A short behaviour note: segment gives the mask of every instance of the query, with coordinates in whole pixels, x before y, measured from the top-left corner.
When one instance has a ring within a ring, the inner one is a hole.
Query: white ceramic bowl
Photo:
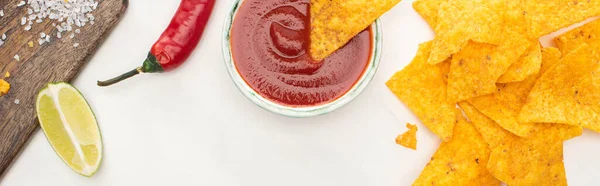
[[[291,107],[273,102],[263,97],[249,86],[243,79],[235,66],[232,56],[230,38],[231,28],[238,9],[244,0],[236,0],[225,20],[222,42],[222,49],[226,67],[233,81],[239,90],[251,101],[260,107],[271,112],[285,116],[292,117],[309,117],[326,114],[338,109],[349,103],[354,99],[366,88],[373,78],[377,70],[380,61],[382,45],[382,37],[381,24],[379,20],[376,20],[372,27],[372,37],[373,45],[369,62],[363,74],[351,89],[339,98],[329,103],[315,106],[301,107]]]

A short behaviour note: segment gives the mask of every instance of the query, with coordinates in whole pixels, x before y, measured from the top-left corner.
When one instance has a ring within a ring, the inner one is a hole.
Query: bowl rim
[[[235,0],[226,17],[223,28],[222,43],[222,49],[225,65],[232,81],[233,81],[239,91],[248,99],[256,105],[263,109],[279,115],[296,118],[301,118],[317,116],[327,114],[336,110],[346,105],[352,101],[363,92],[373,79],[377,71],[381,59],[382,47],[382,28],[381,23],[378,18],[371,26],[373,46],[372,45],[370,60],[366,68],[361,76],[353,86],[345,93],[340,97],[335,100],[328,103],[314,106],[304,107],[293,107],[279,104],[265,98],[249,86],[243,78],[235,66],[232,56],[231,45],[230,47],[231,31],[233,21],[241,4],[245,0]]]

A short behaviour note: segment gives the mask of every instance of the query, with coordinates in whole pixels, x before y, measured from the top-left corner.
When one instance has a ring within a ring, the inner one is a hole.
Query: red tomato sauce
[[[231,47],[234,63],[238,71],[247,84],[263,97],[279,104],[296,107],[303,107],[327,104],[339,98],[349,91],[362,76],[370,60],[372,46],[371,27],[356,36],[346,45],[327,58],[322,61],[313,61],[308,54],[310,27],[310,21],[309,12],[310,0],[245,0],[239,8],[232,25],[231,34]]]

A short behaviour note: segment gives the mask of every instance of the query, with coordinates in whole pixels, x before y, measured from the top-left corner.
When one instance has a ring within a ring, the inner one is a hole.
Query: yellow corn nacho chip
[[[525,102],[528,94],[533,87],[536,81],[536,77],[531,77],[526,80],[521,82],[505,84],[500,85],[496,93],[471,99],[467,101],[482,113],[489,117],[505,129],[519,136],[524,137],[530,134],[534,125],[533,123],[520,123],[517,118],[522,106]]]
[[[523,138],[513,135],[509,135],[505,137],[502,143],[491,152],[487,166],[490,173],[500,180],[511,186],[546,185],[567,185],[566,176],[563,160],[563,140],[574,135],[578,132],[582,132],[581,128],[569,126],[558,126],[554,124],[545,124],[528,137]]]
[[[446,84],[448,83],[448,76],[450,71],[451,65],[451,58],[450,58],[445,61],[444,62],[437,65],[440,69],[441,70],[443,79]]]
[[[518,117],[522,107],[526,103],[526,99],[537,80],[540,75],[536,75],[530,77],[523,81],[519,82],[498,85],[498,91],[492,94],[474,98],[467,101],[480,111],[505,129],[519,136],[524,137],[529,135],[532,131],[534,127],[533,122],[525,123],[527,122],[519,122]],[[558,59],[560,59],[560,52],[557,53],[553,52],[544,52],[543,57],[544,63],[555,64]]]
[[[541,50],[543,62],[541,66],[540,73],[537,75],[541,77],[545,72],[546,72],[554,66],[559,63],[561,58],[562,58],[562,54],[559,50],[559,49],[552,47],[546,47],[548,48],[543,48],[542,51]]]
[[[518,19],[523,23],[522,27],[530,38],[538,38],[568,26],[585,20],[585,19],[600,15],[600,1],[596,0],[554,0],[550,1],[546,0],[518,0],[513,1],[516,5],[513,10],[517,13],[511,15],[513,15],[512,19]]]
[[[487,186],[500,185],[500,181],[493,177],[486,168],[490,152],[487,145],[471,123],[468,123],[465,119],[461,117],[455,127],[454,137],[450,141],[442,143],[420,175],[413,184],[413,186],[444,185],[483,185]]]
[[[405,104],[409,107],[412,112],[420,119],[425,126],[444,141],[449,141],[452,137],[453,129],[455,122],[455,104],[446,103],[446,85],[443,79],[442,74],[438,66],[427,64],[427,58],[429,55],[431,47],[431,41],[420,45],[418,53],[411,63],[401,71],[397,72],[386,84],[391,91]]]
[[[529,49],[527,49],[526,53],[521,56],[519,60],[512,64],[504,74],[498,79],[497,83],[506,83],[517,82],[522,81],[529,77],[538,73],[541,67],[542,62],[541,47],[538,41],[534,41],[531,45]]]
[[[310,54],[313,59],[318,60],[324,59],[338,49],[342,47],[355,36],[365,29],[369,27],[376,19],[395,6],[401,0],[372,0],[368,1],[360,0],[311,0],[310,14],[311,16],[310,49]]]
[[[600,42],[600,19],[586,24],[580,27],[574,29],[562,35],[555,38],[554,42],[559,49],[564,53],[568,53],[580,46],[583,43],[591,44]]]
[[[510,133],[504,129],[491,119],[480,112],[474,107],[467,102],[460,102],[459,105],[474,126],[481,135],[486,143],[487,143],[490,149],[493,149],[501,143],[506,135]]]
[[[524,105],[518,118],[520,122],[555,123],[566,124],[585,127],[600,133],[600,116],[587,102],[597,104],[600,100],[590,92],[585,90],[592,89],[597,89],[597,87],[587,87],[590,86],[598,86],[591,83],[586,83],[586,78],[592,78],[596,77],[600,74],[593,72],[600,68],[600,45],[589,45],[585,44],[566,55],[540,78],[527,98],[527,103]]]
[[[436,28],[437,22],[439,18],[438,17],[438,12],[439,6],[443,3],[447,1],[448,0],[417,0],[412,3],[414,9],[421,15],[430,26],[432,28]]]
[[[535,133],[539,131],[549,130],[553,132],[556,132],[556,137],[554,137],[562,140],[562,141],[566,141],[582,135],[583,133],[583,128],[578,126],[567,125],[563,124],[545,123],[539,123],[535,125],[540,126],[535,128],[533,133]]]
[[[417,149],[417,145],[416,132],[418,131],[418,127],[415,125],[408,123],[407,122],[406,126],[409,130],[406,132],[400,135],[396,138],[396,143],[405,147],[408,148],[415,150]]]
[[[436,35],[428,63],[433,64],[441,63],[448,58],[457,53],[472,40],[481,43],[498,44],[503,40],[500,36],[504,35],[502,27],[504,18],[501,11],[505,5],[504,0],[454,0],[442,2],[439,6],[436,24],[434,28]]]
[[[594,71],[584,77],[575,87],[575,99],[577,103],[582,105],[586,107],[592,108],[595,112],[600,114],[600,62],[599,65]],[[599,123],[595,125],[600,125]]]
[[[531,43],[531,42],[514,32],[508,32],[505,36],[505,41],[501,44],[497,46],[493,45],[471,42],[458,53],[452,57],[452,61],[451,68],[448,79],[448,102],[455,103],[476,97],[489,94],[496,91],[496,82],[501,75],[505,73],[512,63],[516,61],[524,53]]]

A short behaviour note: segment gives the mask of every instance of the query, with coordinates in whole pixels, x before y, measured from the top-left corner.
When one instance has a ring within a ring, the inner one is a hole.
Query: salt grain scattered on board
[[[20,1],[17,5],[17,7],[20,7],[26,4],[26,2],[24,1]]]
[[[70,32],[70,38],[74,38],[76,34],[82,33],[80,29],[87,24],[94,24],[95,16],[91,13],[98,7],[98,2],[95,0],[28,0],[25,4],[28,4],[27,11],[28,16],[24,17],[22,21],[21,20],[22,25],[26,25],[24,29],[27,30],[31,30],[31,26],[35,23],[41,23],[48,19],[53,22],[52,25],[56,28],[57,32],[56,37],[60,39],[63,32]],[[37,41],[40,45],[46,42],[50,42],[50,34],[46,34]],[[25,3],[25,1],[21,2]]]
[[[2,46],[5,42],[7,38],[6,34],[2,34],[2,36],[0,38],[0,46]]]

